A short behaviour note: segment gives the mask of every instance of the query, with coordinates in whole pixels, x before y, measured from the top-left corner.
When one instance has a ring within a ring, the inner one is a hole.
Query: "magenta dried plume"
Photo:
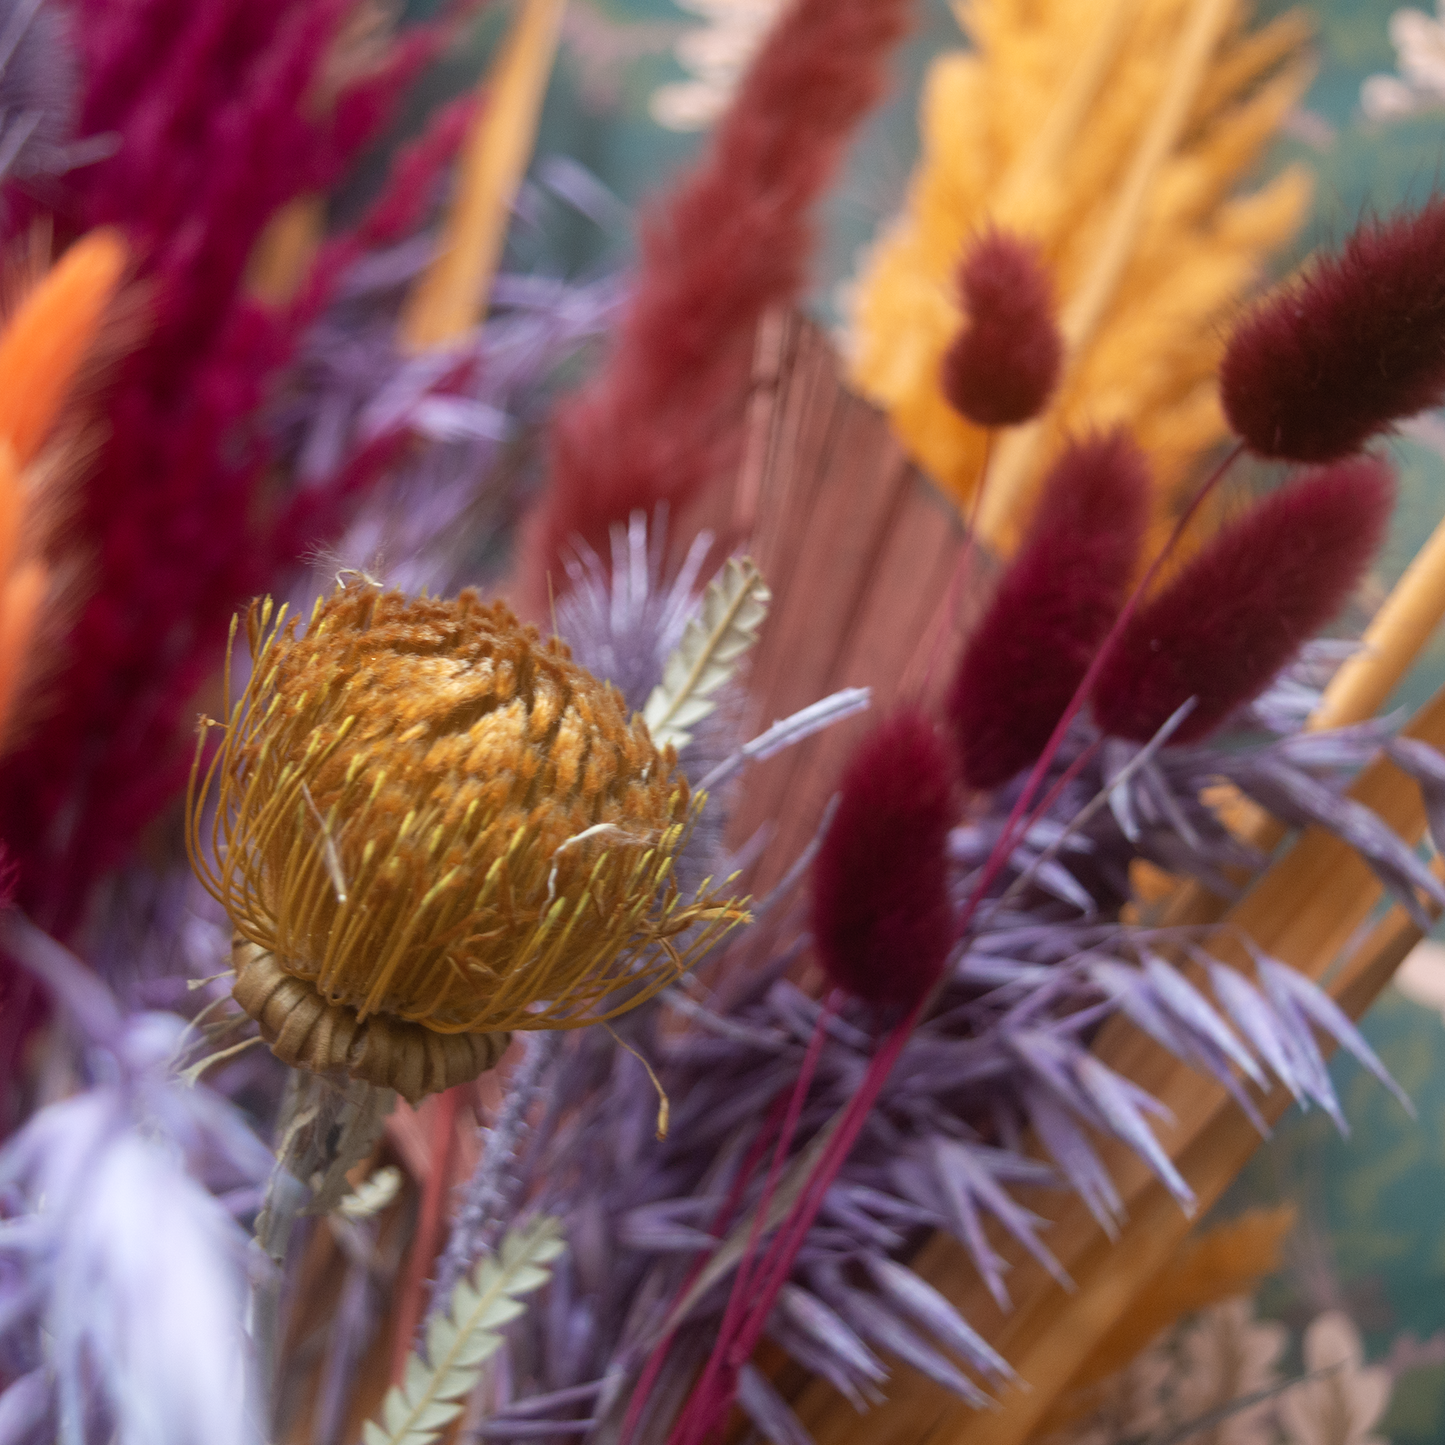
[[[959,269],[959,287],[967,319],[942,361],[942,387],[948,402],[969,419],[982,427],[1018,425],[1041,412],[1056,384],[1062,360],[1062,342],[1055,322],[1051,283],[1037,247],[1006,231],[990,229],[972,242]]]
[[[1393,473],[1383,460],[1359,456],[1313,471],[1268,496],[1212,538],[1168,586],[1135,613],[1102,666],[1091,700],[1095,719],[1105,732],[1144,742],[1189,698],[1197,703],[1170,740],[1179,744],[1201,738],[1256,696],[1309,639],[1341,609],[1382,540],[1394,497]]]
[[[815,863],[813,877],[813,928],[818,954],[832,984],[874,1005],[914,1005],[939,981],[952,940],[952,914],[947,891],[946,840],[954,819],[952,770],[948,750],[931,722],[921,711],[905,709],[883,723],[855,749],[840,785],[840,800]]]
[[[1054,465],[1044,485],[1030,529],[965,650],[951,686],[947,704],[965,782],[978,790],[996,787],[1036,759],[1081,682],[1095,652],[1120,611],[1133,576],[1148,517],[1150,482],[1147,461],[1123,429],[1073,441]]]
[[[1387,425],[1439,404],[1445,394],[1445,199],[1437,199],[1418,212],[1360,225],[1340,255],[1315,262],[1305,276],[1279,288],[1235,327],[1220,371],[1223,402],[1230,423],[1257,454],[1316,463],[1349,456]]]

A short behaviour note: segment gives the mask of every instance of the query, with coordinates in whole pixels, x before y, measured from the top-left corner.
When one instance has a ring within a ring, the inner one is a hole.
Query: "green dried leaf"
[[[363,1428],[363,1445],[431,1445],[445,1425],[461,1413],[464,1398],[477,1381],[484,1363],[502,1343],[498,1330],[524,1310],[517,1297],[535,1291],[551,1277],[547,1266],[564,1249],[557,1220],[541,1217],[523,1230],[514,1230],[504,1239],[498,1256],[482,1259],[470,1279],[463,1277],[452,1292],[447,1311],[434,1317],[427,1334],[427,1360],[414,1353],[408,1359],[403,1386],[393,1386],[383,1402],[380,1425],[369,1421]]]
[[[665,666],[662,681],[653,689],[642,715],[658,747],[670,743],[680,749],[692,740],[689,729],[715,708],[712,696],[732,675],[739,660],[754,643],[771,601],[771,593],[751,559],[730,559],[704,593],[698,614],[690,621],[679,644]]]

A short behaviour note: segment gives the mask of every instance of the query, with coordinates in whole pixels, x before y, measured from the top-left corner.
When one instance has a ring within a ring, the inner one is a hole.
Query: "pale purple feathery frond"
[[[115,137],[100,135],[81,140],[75,134],[79,105],[77,66],[65,15],[59,6],[38,0],[9,0],[0,7],[0,178],[22,182],[34,189],[43,189],[45,180],[113,152]]]
[[[610,566],[582,542],[566,560],[569,589],[556,603],[556,629],[572,650],[574,659],[594,674],[614,684],[631,710],[640,711],[662,676],[663,669],[697,607],[700,573],[715,540],[709,532],[697,535],[676,572],[664,581],[662,573],[667,531],[665,511],[652,519],[635,511],[625,527],[615,524],[610,533]]]
[[[274,1160],[237,1112],[203,1086],[185,1087],[169,1071],[186,1022],[166,1013],[123,1015],[104,985],[67,952],[13,912],[0,923],[7,952],[42,977],[81,1032],[96,1083],[37,1112],[0,1152],[0,1189],[8,1203],[0,1250],[18,1269],[19,1304],[0,1314],[0,1332],[11,1340],[48,1334],[56,1426],[62,1439],[113,1438],[121,1445],[248,1445],[260,1438],[248,1397],[243,1317],[246,1239],[220,1196],[264,1181]]]
[[[1445,907],[1445,886],[1385,822],[1362,804],[1330,788],[1281,758],[1257,757],[1232,769],[1229,778],[1247,795],[1283,821],[1298,826],[1321,825],[1360,854],[1393,895],[1425,931],[1431,926],[1431,916],[1418,897],[1422,893],[1438,907]]]
[[[1391,1091],[1412,1119],[1416,1114],[1415,1107],[1353,1023],[1327,994],[1302,973],[1275,960],[1264,958],[1258,964],[1261,979],[1278,1012],[1292,1014],[1298,1019],[1302,1031],[1307,1032],[1311,1024],[1327,1033]]]
[[[738,1375],[737,1402],[757,1431],[772,1445],[811,1445],[811,1438],[799,1419],[763,1373],[750,1363],[744,1363]]]

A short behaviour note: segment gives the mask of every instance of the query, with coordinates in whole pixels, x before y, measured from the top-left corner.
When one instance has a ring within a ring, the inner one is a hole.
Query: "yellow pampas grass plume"
[[[1296,166],[1248,195],[1232,194],[1308,83],[1307,23],[1294,12],[1252,32],[1243,0],[1109,0],[1093,6],[1058,0],[972,0],[958,12],[975,50],[939,56],[928,73],[921,114],[922,152],[904,209],[874,246],[851,290],[846,341],[852,384],[886,411],[902,442],[922,469],[963,505],[970,501],[988,456],[989,477],[976,514],[979,531],[994,547],[1008,551],[1026,517],[1033,486],[1068,429],[1128,424],[1150,455],[1164,499],[1180,487],[1196,457],[1225,434],[1213,381],[1225,323],[1271,253],[1293,235],[1309,202],[1310,179]],[[992,222],[1038,242],[1053,276],[1067,352],[1065,376],[1044,418],[1000,436],[988,453],[985,434],[949,408],[939,386],[940,359],[962,323],[953,277],[968,238]]]

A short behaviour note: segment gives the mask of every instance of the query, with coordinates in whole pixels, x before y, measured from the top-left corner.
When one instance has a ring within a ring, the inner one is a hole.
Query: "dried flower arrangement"
[[[1336,1417],[1362,1439],[1383,1403],[1348,1322],[1326,1316],[1305,1337],[1310,1380],[1270,1398],[1278,1339],[1237,1301],[1278,1254],[1281,1217],[1190,1240],[1189,1229],[1293,1100],[1344,1122],[1325,1061],[1340,1046],[1410,1106],[1353,1023],[1445,901],[1435,848],[1445,848],[1445,700],[1401,725],[1372,715],[1445,605],[1439,565],[1415,568],[1357,647],[1318,637],[1348,603],[1381,538],[1395,493],[1378,437],[1445,394],[1445,201],[1362,226],[1337,255],[1234,315],[1259,259],[1299,214],[1303,181],[1288,175],[1247,202],[1224,198],[1302,83],[1294,19],[1251,32],[1227,0],[1148,0],[1137,23],[1044,5],[1028,46],[1020,6],[977,0],[975,55],[938,62],[915,193],[857,289],[852,372],[887,414],[846,392],[820,333],[790,313],[807,271],[811,218],[908,18],[893,0],[791,0],[765,37],[700,161],[649,218],[631,283],[571,286],[498,266],[560,29],[556,0],[523,0],[483,92],[437,113],[358,225],[326,234],[319,201],[469,7],[412,29],[342,0],[106,6],[80,0],[79,67],[45,74],[56,105],[12,146],[11,228],[54,209],[62,254],[0,331],[0,699],[20,722],[0,774],[11,1137],[0,1147],[0,1437],[133,1444],[569,1439],[697,1445],[748,1426],[776,1445],[878,1438],[1012,1442],[1250,1430],[1266,1417],[1301,1445]],[[97,890],[184,775],[176,721],[222,656],[220,722],[202,720],[181,831],[198,883],[172,858]],[[548,477],[516,544],[510,607],[455,588],[527,503],[501,442],[546,415]],[[1213,500],[1244,457],[1300,465],[1221,524]],[[554,362],[609,327],[612,347],[580,392],[549,408]],[[338,547],[342,575],[319,587],[297,556],[321,540]],[[240,658],[236,607],[265,585],[304,604],[251,603]],[[29,681],[52,632],[60,658],[48,690]],[[68,470],[75,525],[45,524]],[[431,185],[457,159],[439,217]]]

